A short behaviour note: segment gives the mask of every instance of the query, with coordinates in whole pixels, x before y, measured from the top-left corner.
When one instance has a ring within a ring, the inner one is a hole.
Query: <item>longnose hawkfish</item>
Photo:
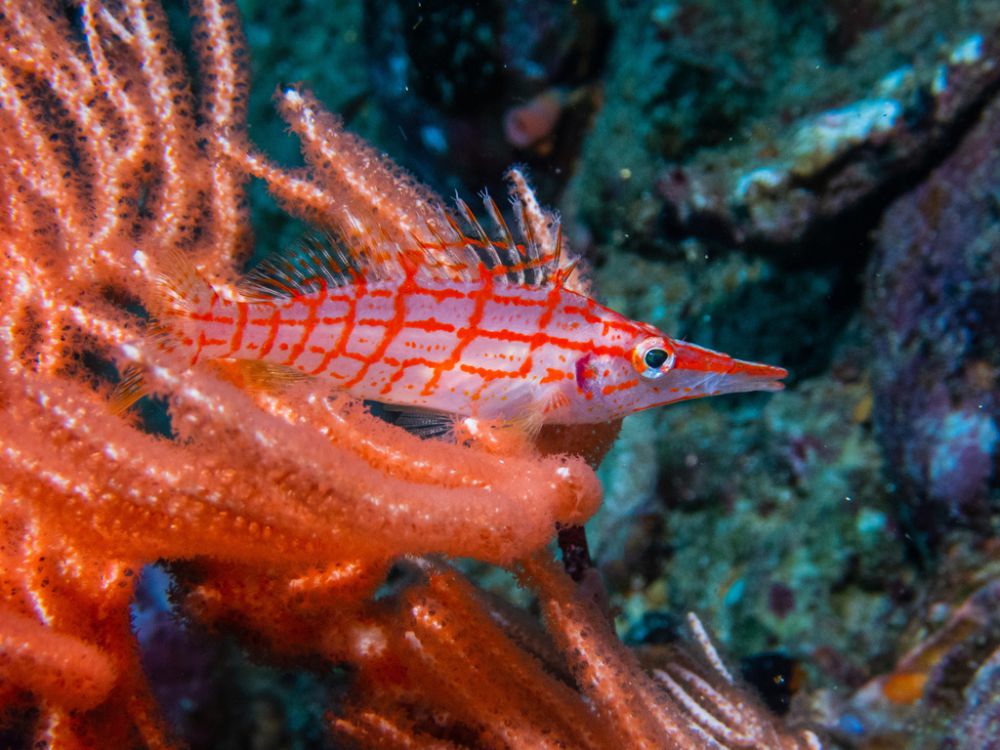
[[[432,241],[414,238],[411,247],[382,243],[377,249],[360,241],[364,228],[357,228],[350,243],[327,237],[306,242],[296,252],[262,263],[241,285],[237,296],[214,290],[180,259],[159,273],[164,302],[158,313],[165,346],[179,350],[194,366],[206,362],[252,369],[256,380],[308,377],[316,386],[417,413],[525,424],[532,430],[545,425],[605,423],[644,409],[684,400],[735,392],[780,389],[786,369],[742,360],[671,337],[651,325],[625,317],[593,300],[563,242],[557,217],[539,208],[521,172],[511,169],[512,201],[519,235],[517,240],[492,200],[484,198],[500,239],[491,237],[461,200],[458,208],[471,231],[442,211],[447,224],[427,227]],[[118,405],[127,406],[144,391],[139,378],[129,378],[120,391]]]

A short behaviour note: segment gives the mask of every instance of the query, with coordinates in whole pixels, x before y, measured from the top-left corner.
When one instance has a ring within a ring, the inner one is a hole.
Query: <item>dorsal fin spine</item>
[[[503,237],[504,241],[509,249],[516,250],[523,253],[522,249],[518,247],[514,237],[509,227],[503,217],[495,201],[484,191],[483,196],[484,205],[492,220]]]
[[[489,247],[494,245],[489,236],[476,217],[474,213],[467,203],[460,198],[456,198],[458,205],[465,215],[466,220],[475,232],[483,248]]]
[[[512,196],[511,201],[515,209],[520,231],[525,238],[528,247],[537,247],[537,239],[534,233],[534,229],[531,222],[528,221],[526,214],[526,209],[522,201]]]

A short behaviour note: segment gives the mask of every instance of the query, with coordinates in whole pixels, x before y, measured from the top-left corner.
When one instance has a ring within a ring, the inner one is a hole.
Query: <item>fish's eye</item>
[[[672,349],[663,338],[652,337],[640,343],[633,352],[633,365],[640,375],[648,379],[656,379],[661,377],[673,367],[675,356]]]
[[[654,348],[646,352],[644,358],[644,362],[648,368],[658,369],[665,363],[669,356],[669,355],[664,349]]]

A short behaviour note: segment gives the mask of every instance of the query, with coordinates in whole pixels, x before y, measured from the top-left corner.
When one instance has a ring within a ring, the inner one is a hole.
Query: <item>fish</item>
[[[163,346],[185,357],[192,368],[208,363],[222,370],[239,372],[242,383],[264,387],[306,379],[312,386],[425,417],[464,418],[523,425],[531,433],[546,425],[598,424],[617,420],[636,412],[685,400],[736,392],[781,390],[785,368],[743,360],[672,337],[652,325],[626,317],[594,300],[563,242],[558,219],[539,209],[522,173],[512,169],[512,201],[518,229],[516,237],[493,200],[484,194],[484,204],[498,230],[490,235],[463,201],[456,202],[466,228],[446,213],[447,232],[433,226],[409,243],[364,243],[365,228],[357,227],[350,242],[331,234],[312,236],[292,252],[262,262],[230,295],[212,287],[176,253],[158,273],[157,335]],[[117,409],[126,408],[145,392],[141,374],[126,377],[116,398]]]

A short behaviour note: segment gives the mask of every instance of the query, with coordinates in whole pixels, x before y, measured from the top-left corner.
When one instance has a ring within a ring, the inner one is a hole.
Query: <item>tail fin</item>
[[[144,251],[138,250],[132,255],[135,261],[156,283],[153,295],[147,302],[152,318],[146,328],[145,339],[163,348],[170,349],[174,346],[176,334],[174,322],[179,318],[183,319],[206,303],[216,292],[184,255],[179,250],[168,250],[154,262]],[[141,365],[130,365],[122,372],[122,377],[112,394],[109,403],[109,410],[114,414],[122,414],[148,393],[145,371]]]

